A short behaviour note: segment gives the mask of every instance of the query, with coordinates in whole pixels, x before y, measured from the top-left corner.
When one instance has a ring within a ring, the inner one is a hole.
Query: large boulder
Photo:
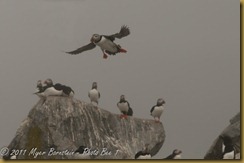
[[[31,109],[27,118],[21,124],[14,138],[7,148],[11,151],[16,151],[20,150],[17,159],[73,159],[74,157],[73,153],[78,147],[82,145],[88,148],[87,152],[95,159],[134,159],[135,153],[142,149],[145,144],[149,143],[149,147],[153,156],[159,151],[163,144],[165,139],[165,131],[162,123],[157,123],[153,120],[130,117],[126,119],[121,119],[118,114],[114,114],[110,112],[87,103],[77,100],[73,98],[56,96],[51,96],[44,99],[40,99],[36,105]]]
[[[208,151],[204,158],[205,159],[222,159],[222,142],[223,142],[221,138],[220,139],[221,134],[223,136],[228,136],[231,138],[234,145],[234,147],[236,151],[236,153],[239,153],[240,151],[240,113],[239,113],[233,117],[230,121],[229,127],[228,125],[219,136],[220,137],[217,137]],[[236,156],[240,158],[240,155],[238,155]]]

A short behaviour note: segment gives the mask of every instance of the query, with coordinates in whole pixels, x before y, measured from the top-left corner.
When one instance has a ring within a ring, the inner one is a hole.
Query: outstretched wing
[[[72,55],[76,55],[85,51],[90,50],[96,47],[97,46],[93,43],[90,43],[77,49],[73,51],[67,52],[65,52]]]
[[[120,39],[129,35],[130,33],[130,32],[129,28],[125,25],[123,25],[120,30],[120,32],[109,36],[103,36],[111,40],[112,41],[114,41],[116,37],[117,38]]]

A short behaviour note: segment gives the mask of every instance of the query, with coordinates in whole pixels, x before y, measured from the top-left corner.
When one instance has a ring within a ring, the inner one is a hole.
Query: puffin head
[[[85,146],[81,146],[74,152],[76,153],[83,154],[86,148]]]
[[[219,135],[220,139],[222,139],[224,145],[229,145],[233,144],[231,137],[227,135],[220,135],[220,137]]]
[[[39,80],[37,82],[37,87],[42,87],[42,82],[43,81]]]
[[[120,97],[120,101],[125,101],[125,95],[121,95]]]
[[[100,40],[101,36],[97,34],[93,34],[93,35],[90,41],[94,43],[94,42],[98,42]]]
[[[48,86],[52,86],[53,84],[53,83],[52,79],[49,78],[45,80],[44,83],[45,84]]]
[[[157,101],[157,105],[160,106],[164,104],[165,104],[165,102],[163,98],[159,98]]]
[[[174,151],[173,149],[173,154],[178,155],[182,153],[182,151],[177,149],[175,149]]]
[[[92,89],[97,89],[97,82],[93,82],[92,85]]]

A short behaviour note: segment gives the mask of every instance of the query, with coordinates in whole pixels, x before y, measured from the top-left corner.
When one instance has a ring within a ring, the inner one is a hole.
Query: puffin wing
[[[153,111],[155,107],[155,106],[153,106],[150,111],[151,115]]]
[[[133,111],[131,107],[129,107],[129,109],[127,113],[128,116],[133,116]]]
[[[106,36],[104,34],[104,37],[111,40],[112,41],[116,40],[114,39],[116,38],[120,39],[129,35],[130,33],[130,31],[128,27],[124,25],[121,27],[121,28],[119,33],[116,33],[112,35]]]
[[[96,47],[97,46],[93,43],[90,43],[77,49],[73,51],[67,52],[65,52],[72,55],[76,55],[85,51],[90,50]]]
[[[171,154],[165,158],[163,159],[173,159],[174,158],[173,154]]]
[[[136,159],[141,155],[144,153],[141,151],[137,152],[135,155],[135,159]]]

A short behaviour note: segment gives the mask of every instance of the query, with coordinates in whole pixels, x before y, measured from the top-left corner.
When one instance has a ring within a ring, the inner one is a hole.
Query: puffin
[[[74,158],[77,159],[90,159],[90,156],[88,154],[84,154],[84,152],[87,147],[83,146],[80,146],[74,153]]]
[[[122,114],[121,113],[120,118],[127,118],[128,114],[130,116],[132,116],[133,112],[132,108],[130,106],[129,102],[125,100],[125,95],[121,95],[120,97],[120,101],[117,103],[117,107],[118,107]]]
[[[172,153],[173,154],[171,154],[165,158],[163,159],[181,159],[182,158],[181,155],[182,151],[177,149],[174,149]]]
[[[34,94],[35,94],[40,97],[40,98],[44,96],[44,94],[42,94],[44,88],[43,87],[42,80],[38,80],[37,83],[36,90]]]
[[[100,93],[97,89],[97,82],[93,82],[92,84],[92,88],[91,89],[88,93],[88,97],[89,97],[92,104],[95,103],[98,105],[98,101],[100,97]]]
[[[99,46],[101,49],[103,53],[103,57],[104,59],[108,58],[108,55],[115,55],[118,53],[124,53],[128,52],[124,49],[118,44],[114,43],[114,41],[116,38],[120,39],[129,35],[130,33],[130,31],[128,27],[124,25],[123,25],[120,30],[120,32],[110,35],[105,35],[93,34],[90,40],[90,43],[77,49],[73,51],[67,52],[65,52],[72,55],[76,55],[85,51],[93,49],[97,46]]]
[[[68,86],[63,85],[59,83],[58,83],[54,85],[52,79],[49,78],[44,81],[44,85],[43,86],[41,80],[38,80],[37,85],[37,92],[33,93],[35,94],[39,96],[39,97],[56,96],[68,96],[73,97],[74,93],[74,91]]]
[[[157,101],[157,104],[151,108],[150,112],[153,117],[154,117],[155,121],[155,122],[159,122],[160,120],[160,118],[162,114],[164,109],[163,104],[165,104],[165,100],[164,102],[163,98],[159,98]]]
[[[149,144],[146,144],[144,148],[140,151],[135,154],[135,159],[151,159],[152,155],[151,157],[151,153],[150,153],[148,148]]]
[[[229,136],[225,136],[221,135],[220,138],[221,138],[223,142],[222,143],[222,159],[235,159],[236,152],[234,148],[234,146],[232,140]]]
[[[44,83],[47,85],[43,87],[44,89],[44,94],[47,96],[51,96],[49,95],[56,96],[68,96],[72,97],[74,96],[74,92],[71,87],[57,83],[54,85],[52,79],[48,78],[49,79],[46,79]]]

